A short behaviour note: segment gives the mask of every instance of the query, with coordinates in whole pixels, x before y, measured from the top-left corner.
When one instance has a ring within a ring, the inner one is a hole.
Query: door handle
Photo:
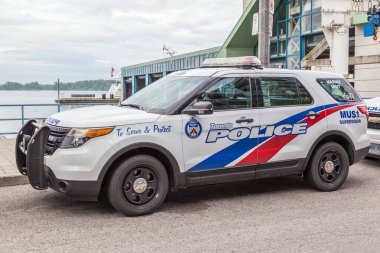
[[[308,112],[310,113],[306,114],[306,117],[319,117],[320,115],[320,113],[318,112]]]
[[[237,120],[236,119],[236,123],[240,124],[243,123],[253,123],[254,121],[254,119],[250,118],[243,117],[241,118]]]

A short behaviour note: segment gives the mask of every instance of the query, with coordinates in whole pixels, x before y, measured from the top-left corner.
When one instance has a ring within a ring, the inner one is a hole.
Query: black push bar
[[[48,182],[44,162],[44,157],[46,150],[46,145],[50,130],[49,127],[40,125],[34,120],[30,120],[24,125],[18,134],[16,140],[15,152],[16,156],[16,163],[17,167],[21,174],[28,176],[29,181],[33,188],[39,190],[43,190],[48,188]]]

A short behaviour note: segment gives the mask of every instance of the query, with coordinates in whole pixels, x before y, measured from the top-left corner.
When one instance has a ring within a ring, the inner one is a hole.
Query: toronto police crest
[[[185,132],[188,137],[192,139],[194,139],[198,138],[201,134],[202,130],[202,126],[201,125],[196,119],[192,118],[186,123],[185,128]]]

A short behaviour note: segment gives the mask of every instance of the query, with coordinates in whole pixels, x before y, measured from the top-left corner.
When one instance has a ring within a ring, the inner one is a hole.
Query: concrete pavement
[[[300,177],[290,177],[211,186],[188,189],[169,195],[163,207],[152,215],[132,218],[126,217],[116,211],[104,200],[96,203],[89,203],[72,201],[51,190],[43,191],[35,191],[29,186],[0,187],[0,251],[7,252],[189,252],[379,252],[380,245],[380,160],[365,160],[352,167],[346,183],[339,191],[328,193],[319,192],[309,188]]]
[[[0,137],[0,187],[5,186],[24,184],[28,183],[27,177],[21,175],[17,169],[15,159],[15,155],[14,151],[15,147],[15,139],[9,139],[4,137]]]

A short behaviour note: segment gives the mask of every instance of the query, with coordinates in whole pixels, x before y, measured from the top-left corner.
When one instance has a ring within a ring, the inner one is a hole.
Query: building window
[[[314,47],[324,39],[324,35],[322,34],[318,35],[315,35],[307,36],[305,40],[305,55],[309,53]],[[330,57],[329,51],[330,52],[329,48],[328,48],[316,59],[325,59]]]
[[[312,8],[313,12],[320,12],[321,10],[322,4],[322,0],[313,0],[312,3]]]
[[[293,18],[295,19],[290,19],[288,22],[288,36],[296,36],[300,34],[300,22],[299,18]]]
[[[302,34],[309,33],[311,32],[311,15],[306,15],[308,16],[303,16],[302,19]]]
[[[321,26],[321,13],[315,13],[314,15],[313,13],[312,20],[312,28],[313,32],[320,31],[322,29]]]
[[[271,60],[270,65],[273,68],[285,68],[286,64],[285,63],[285,58],[279,58]]]
[[[303,0],[302,5],[302,15],[310,14],[312,9],[311,8],[311,0]]]
[[[288,3],[288,12],[289,18],[294,17],[298,17],[300,14],[300,9],[299,0],[293,0]]]
[[[296,37],[289,39],[287,49],[287,54],[290,55],[299,54],[300,52],[300,37]]]
[[[277,56],[277,43],[275,42],[276,43],[271,43],[270,48],[270,55],[273,56]]]
[[[300,63],[306,52],[307,51],[305,42],[308,36],[322,34],[321,23],[321,0],[280,0],[274,16],[273,34],[271,42],[271,61],[275,61],[277,65],[276,58],[284,57],[285,66],[283,67],[292,69],[300,67]]]

